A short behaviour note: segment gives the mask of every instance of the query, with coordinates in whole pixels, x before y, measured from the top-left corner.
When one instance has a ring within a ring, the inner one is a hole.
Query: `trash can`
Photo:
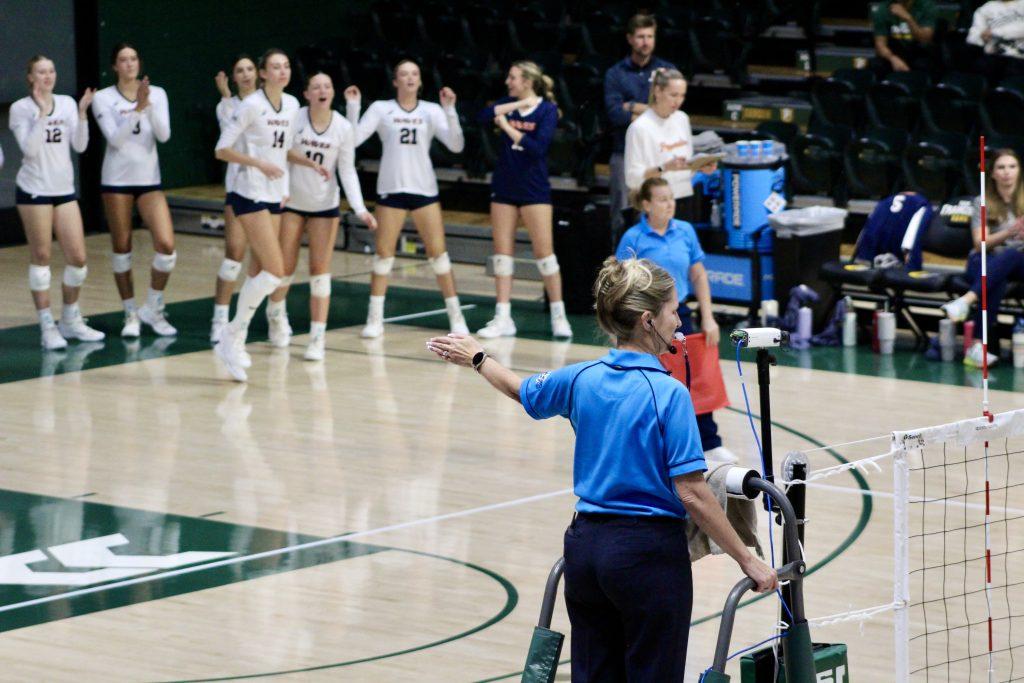
[[[780,310],[785,310],[790,290],[797,285],[804,284],[815,290],[819,295],[819,302],[813,306],[815,330],[820,330],[833,306],[834,289],[819,276],[820,267],[824,262],[839,259],[841,239],[847,213],[845,209],[820,206],[806,208],[782,211],[768,217],[768,221],[775,233],[774,264],[775,291]]]
[[[731,156],[721,163],[722,211],[722,223],[731,249],[752,250],[755,246],[754,233],[761,230],[770,216],[779,211],[786,203],[784,195],[786,157],[774,156],[764,162],[735,159]],[[770,231],[759,232],[756,247],[762,253],[772,253],[772,237]]]
[[[553,218],[553,247],[561,268],[563,295],[567,313],[575,314],[592,314],[594,305],[593,286],[604,259],[613,253],[615,247],[611,243],[608,202],[593,201],[574,207],[559,206],[555,208]]]

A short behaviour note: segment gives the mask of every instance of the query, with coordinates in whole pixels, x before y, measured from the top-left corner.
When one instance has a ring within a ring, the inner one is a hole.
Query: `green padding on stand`
[[[536,626],[534,631],[521,681],[525,683],[553,683],[557,671],[558,663],[565,635],[542,627]]]
[[[819,683],[850,683],[847,659],[847,646],[841,643],[833,644],[814,643],[813,654],[815,674],[814,680]],[[792,683],[795,679],[787,678],[785,665],[779,665],[776,682],[772,682],[772,675],[775,670],[773,648],[769,646],[742,657],[741,662],[741,683]]]
[[[786,658],[785,656],[787,683],[815,683],[816,679],[815,663],[808,623],[805,621],[791,626],[785,645]]]
[[[712,670],[705,673],[701,679],[701,683],[729,683],[730,679],[729,675]]]

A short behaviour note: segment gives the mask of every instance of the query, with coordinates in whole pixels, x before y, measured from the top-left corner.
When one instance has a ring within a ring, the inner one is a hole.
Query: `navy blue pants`
[[[1024,253],[1014,248],[1004,248],[996,252],[989,254],[987,260],[987,295],[990,345],[997,349],[997,319],[1002,299],[1011,281],[1024,281]],[[975,339],[981,339],[981,253],[975,252],[969,256],[967,266],[967,275],[971,283],[971,288],[979,298],[973,317],[975,324]]]
[[[565,580],[565,599],[571,624],[572,683],[597,683],[683,681],[693,594],[691,569],[684,520],[677,518],[582,514],[577,514],[564,536]]]
[[[713,413],[705,413],[696,417],[703,452],[722,446],[722,440],[718,433],[718,427],[713,417]],[[681,326],[677,331],[687,335],[693,333],[692,313],[687,306],[681,305],[678,312],[681,322]]]

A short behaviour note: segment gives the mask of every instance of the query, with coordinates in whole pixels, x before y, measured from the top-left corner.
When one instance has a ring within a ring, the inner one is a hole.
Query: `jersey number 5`
[[[60,128],[46,128],[46,143],[60,143],[62,136],[62,132]]]
[[[285,131],[275,131],[273,134],[273,141],[272,148],[283,148],[285,140]]]
[[[410,144],[414,145],[417,144],[417,129],[402,128],[400,131],[400,144]]]

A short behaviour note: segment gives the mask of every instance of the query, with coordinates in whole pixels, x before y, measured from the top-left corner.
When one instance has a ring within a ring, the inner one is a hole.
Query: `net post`
[[[894,609],[894,680],[902,683],[909,681],[910,673],[909,650],[909,614],[910,592],[909,559],[909,468],[907,462],[907,452],[903,444],[898,443],[894,434],[893,443],[894,542],[894,593],[893,597]]]

